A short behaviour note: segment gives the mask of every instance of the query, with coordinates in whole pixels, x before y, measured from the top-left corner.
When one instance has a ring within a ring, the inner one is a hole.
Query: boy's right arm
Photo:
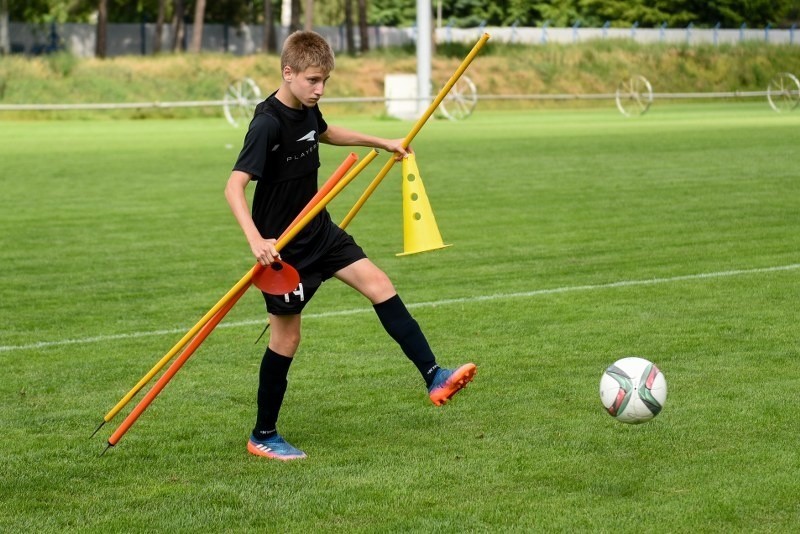
[[[275,247],[276,239],[263,239],[250,214],[245,194],[245,190],[251,179],[251,175],[241,171],[233,170],[225,187],[225,197],[238,223],[242,229],[250,246],[251,250],[258,262],[265,266],[281,257]]]

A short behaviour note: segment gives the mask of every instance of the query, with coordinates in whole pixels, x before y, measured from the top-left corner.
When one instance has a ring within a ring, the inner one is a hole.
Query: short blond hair
[[[281,70],[288,66],[295,72],[302,72],[311,67],[317,67],[329,74],[334,68],[334,53],[327,41],[320,35],[312,31],[297,31],[288,36],[283,46],[281,57]]]

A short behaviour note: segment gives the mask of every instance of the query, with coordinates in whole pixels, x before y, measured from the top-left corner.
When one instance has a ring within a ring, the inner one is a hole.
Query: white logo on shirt
[[[316,131],[312,130],[305,135],[297,140],[298,142],[303,141],[313,142],[315,141],[315,137]]]

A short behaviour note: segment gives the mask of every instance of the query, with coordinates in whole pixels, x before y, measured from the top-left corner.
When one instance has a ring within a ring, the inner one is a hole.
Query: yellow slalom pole
[[[115,417],[119,412],[203,327],[207,323],[233,298],[244,289],[248,288],[254,275],[262,266],[257,263],[224,296],[183,336],[128,393],[104,416],[103,420],[91,436],[95,435],[103,425]],[[378,154],[373,149],[365,158],[345,175],[317,205],[313,208],[276,242],[276,248],[279,252],[292,239],[317,215],[325,208],[327,204],[369,164]]]
[[[477,54],[491,36],[487,33],[484,33],[448,81],[439,92],[434,100],[429,106],[423,115],[417,120],[412,129],[403,140],[403,147],[408,148],[414,138],[446,96],[471,63]],[[355,216],[383,179],[395,163],[394,154],[370,184],[342,222],[341,227],[346,227]]]
[[[328,193],[320,203],[316,205],[305,217],[306,224],[314,217],[346,186],[378,155],[377,151],[373,149],[367,155],[356,167],[334,186],[332,190]],[[298,223],[276,243],[276,249],[280,250],[292,239],[296,236],[305,224]]]
[[[103,418],[103,420],[92,435],[96,434],[104,424],[113,419],[126,404],[163,368],[197,333],[204,325],[212,319],[221,308],[241,291],[249,285],[251,280],[260,264],[257,264],[246,274],[208,311],[150,370]]]
[[[101,455],[105,453],[109,448],[115,446],[119,441],[183,365],[214,329],[247,290],[245,286],[215,314],[213,318],[203,326],[199,332],[191,341],[183,352],[173,363],[127,417],[108,439],[108,445]]]

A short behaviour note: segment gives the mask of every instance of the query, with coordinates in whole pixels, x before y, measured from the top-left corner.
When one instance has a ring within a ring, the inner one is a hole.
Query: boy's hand
[[[399,139],[389,139],[385,140],[385,144],[383,148],[390,152],[395,152],[395,161],[401,161],[405,157],[413,153],[413,149],[410,146],[406,148],[403,147],[404,137]]]
[[[275,261],[280,259],[280,255],[275,246],[277,241],[274,239],[264,239],[259,237],[250,242],[251,249],[256,259],[262,266],[266,266]]]

